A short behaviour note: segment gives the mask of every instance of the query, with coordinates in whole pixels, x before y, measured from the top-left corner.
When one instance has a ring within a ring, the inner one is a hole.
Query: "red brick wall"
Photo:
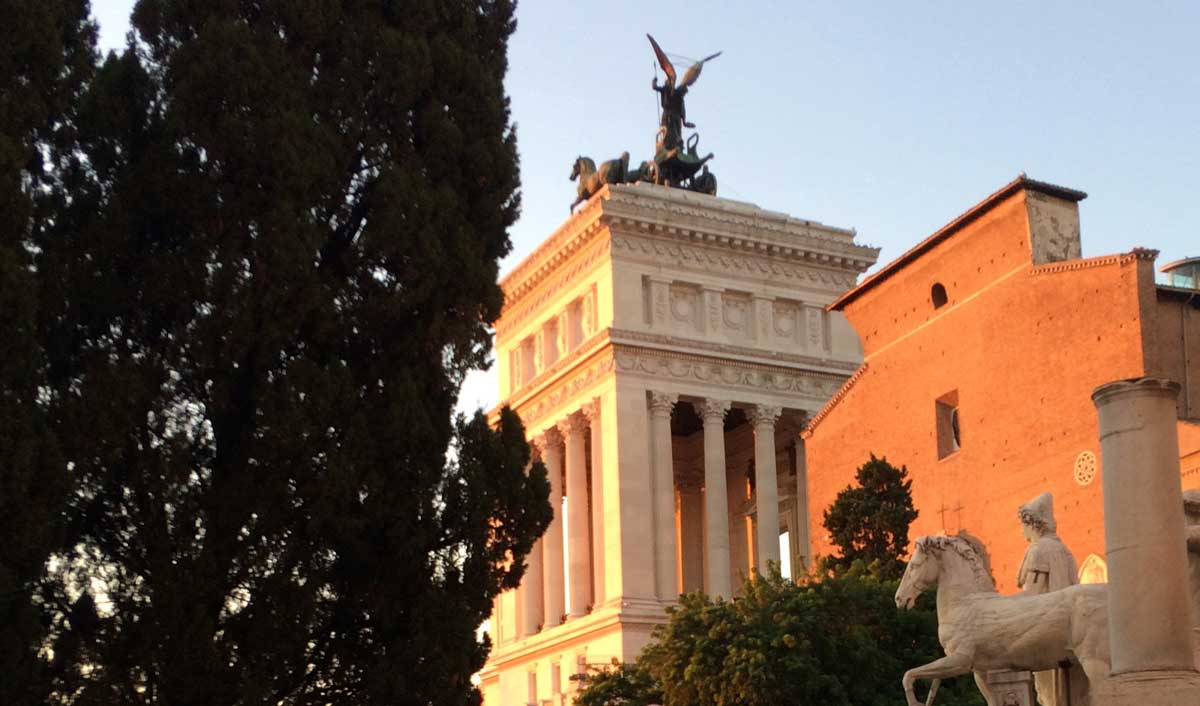
[[[806,445],[814,553],[830,552],[821,516],[838,492],[853,481],[854,471],[873,452],[909,469],[918,516],[910,537],[966,528],[987,542],[1000,590],[1013,591],[1016,570],[1025,548],[1015,509],[1046,489],[1053,493],[1060,534],[1081,563],[1090,552],[1103,556],[1101,476],[1085,487],[1076,483],[1072,471],[1077,454],[1087,449],[1099,456],[1096,414],[1089,395],[1098,384],[1143,374],[1138,260],[1127,257],[1064,262],[1035,268],[1030,264],[1023,192],[1018,193],[850,303],[845,312],[865,340],[867,371],[813,428]],[[958,394],[962,449],[938,460],[934,400],[956,389]],[[935,312],[928,300],[932,280],[945,284],[951,302]]]
[[[1151,324],[1146,327],[1153,339],[1148,334],[1146,354],[1148,373],[1168,378],[1180,383],[1182,388],[1179,399],[1179,414],[1181,418],[1200,419],[1200,310],[1183,295],[1171,292],[1159,294],[1156,290],[1146,299],[1147,317]],[[1200,292],[1196,292],[1195,300],[1200,302]]]

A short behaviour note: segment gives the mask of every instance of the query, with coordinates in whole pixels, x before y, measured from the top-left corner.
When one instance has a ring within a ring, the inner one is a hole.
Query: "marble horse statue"
[[[571,212],[579,204],[585,201],[607,184],[622,183],[626,178],[629,160],[629,154],[626,150],[619,158],[603,162],[598,169],[591,158],[579,156],[575,161],[569,178],[572,182],[578,180],[577,191],[577,197],[570,207]]]
[[[984,676],[991,670],[1050,670],[1067,661],[1080,664],[1091,685],[1107,679],[1110,667],[1107,612],[1107,586],[1102,584],[1076,585],[1040,595],[1000,595],[994,587],[987,552],[981,542],[964,531],[955,536],[927,536],[919,538],[895,596],[898,608],[911,608],[922,591],[937,585],[938,636],[946,656],[906,672],[902,680],[908,706],[922,706],[913,689],[917,679],[933,680],[926,704],[931,704],[940,680],[972,672],[988,706],[999,706]]]

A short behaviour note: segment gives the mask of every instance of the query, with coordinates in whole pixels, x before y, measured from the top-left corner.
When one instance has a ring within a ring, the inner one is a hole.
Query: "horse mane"
[[[589,157],[583,156],[579,156],[576,161],[578,163],[582,162],[589,170],[594,172],[596,168],[595,162]]]
[[[990,557],[983,542],[969,533],[965,530],[961,530],[957,535],[932,535],[920,538],[917,543],[926,550],[938,553],[946,549],[951,549],[966,561],[971,568],[980,586],[995,590],[995,581],[991,570]]]

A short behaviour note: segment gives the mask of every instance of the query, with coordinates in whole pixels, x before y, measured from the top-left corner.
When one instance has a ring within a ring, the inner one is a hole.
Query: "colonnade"
[[[731,597],[734,569],[765,571],[769,562],[780,562],[776,427],[782,411],[779,406],[738,403],[753,431],[754,497],[749,508],[746,484],[727,464],[725,420],[735,403],[729,399],[691,398],[687,400],[703,423],[703,483],[677,484],[671,422],[679,397],[673,393],[652,390],[647,393],[645,418],[620,421],[616,428],[624,430],[627,424],[645,425],[639,430],[630,429],[629,439],[648,439],[648,464],[642,467],[606,469],[604,464],[617,462],[604,457],[598,399],[565,415],[532,437],[550,479],[550,503],[555,511],[550,526],[528,556],[526,574],[517,594],[517,639],[582,616],[605,601],[603,486],[606,474],[613,480],[649,472],[648,483],[628,483],[629,487],[645,487],[650,492],[646,542],[652,543],[652,565],[655,599],[674,602],[681,591],[703,587],[711,596]],[[755,514],[754,535],[750,535],[746,513]],[[568,504],[566,522],[562,515],[564,490]],[[587,450],[590,435],[590,469]],[[736,488],[729,478],[739,478]],[[624,499],[618,492],[609,496]]]

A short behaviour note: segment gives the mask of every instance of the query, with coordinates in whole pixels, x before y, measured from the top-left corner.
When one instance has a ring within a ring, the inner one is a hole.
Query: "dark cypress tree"
[[[69,492],[69,475],[51,434],[46,405],[38,400],[45,381],[45,359],[37,342],[38,297],[33,268],[34,234],[51,223],[52,206],[59,194],[54,163],[70,153],[74,101],[94,66],[95,29],[88,21],[88,3],[83,0],[0,0],[0,351],[0,702],[7,704],[45,704],[51,679],[50,663],[43,651],[54,612],[54,599],[48,599],[45,566],[62,541],[64,504]]]
[[[825,558],[825,569],[844,570],[856,561],[861,561],[882,579],[899,579],[906,566],[902,558],[907,548],[909,527],[918,515],[912,501],[911,484],[905,467],[897,468],[871,454],[869,461],[856,471],[857,486],[848,486],[838,494],[833,504],[824,512],[823,523],[829,533],[833,544],[839,548],[840,556]]]
[[[41,327],[50,362],[49,402],[77,483],[67,541],[74,553],[56,565],[66,596],[82,590],[55,643],[86,668],[67,672],[59,692],[79,704],[471,704],[480,698],[469,679],[487,656],[488,639],[475,636],[497,593],[519,582],[523,558],[550,519],[544,470],[524,471],[530,456],[518,418],[506,410],[492,430],[481,415],[455,422],[451,415],[463,374],[485,363],[502,298],[495,279],[518,208],[516,146],[503,87],[507,39],[515,27],[511,2],[140,0],[132,16],[137,42],[102,65],[80,109],[82,159],[64,173],[73,197],[40,243]]]

